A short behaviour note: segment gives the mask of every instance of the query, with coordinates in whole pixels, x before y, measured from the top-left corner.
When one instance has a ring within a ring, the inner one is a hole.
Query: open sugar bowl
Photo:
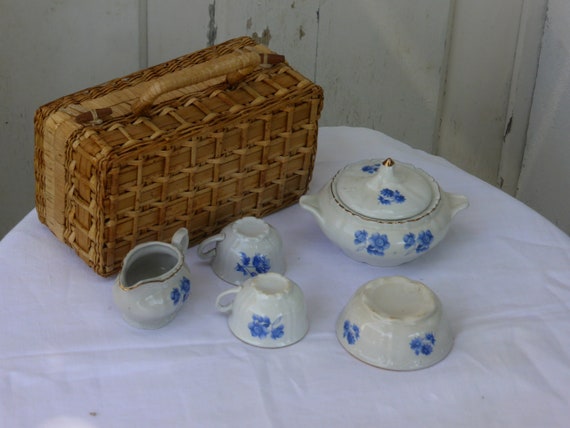
[[[442,306],[436,294],[424,284],[401,276],[394,276],[374,279],[358,289],[341,313],[336,323],[336,334],[341,345],[352,355],[362,361],[377,367],[399,371],[422,369],[433,365],[445,358],[453,347],[453,337],[448,321],[443,317]]]

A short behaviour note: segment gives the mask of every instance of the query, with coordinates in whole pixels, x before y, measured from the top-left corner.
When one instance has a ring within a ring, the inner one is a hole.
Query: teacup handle
[[[224,233],[219,233],[221,234],[214,235],[206,239],[199,244],[197,251],[199,257],[203,259],[210,260],[216,255],[216,245],[209,249],[205,248],[212,243],[216,243],[221,241],[226,238]]]
[[[242,286],[238,286],[234,288],[226,291],[219,294],[216,300],[216,307],[220,312],[224,313],[229,312],[232,308],[234,300],[226,304],[222,304],[221,301],[224,297],[231,294],[235,294],[239,293],[242,289]]]
[[[171,240],[171,243],[175,246],[183,253],[188,249],[189,241],[189,237],[188,230],[185,228],[179,228],[174,234]]]

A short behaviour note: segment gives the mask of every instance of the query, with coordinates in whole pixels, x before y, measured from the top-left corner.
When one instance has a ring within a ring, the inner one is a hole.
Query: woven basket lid
[[[397,162],[389,158],[383,161],[379,160],[365,160],[348,165],[334,177],[331,187],[334,196],[345,209],[366,217],[379,220],[405,220],[416,216],[428,208],[434,199],[439,197],[439,187],[433,178],[423,171],[409,164]]]

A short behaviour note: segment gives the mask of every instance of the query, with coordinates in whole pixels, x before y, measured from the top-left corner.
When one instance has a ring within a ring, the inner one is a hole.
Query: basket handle
[[[284,62],[284,56],[276,54],[269,54],[252,51],[245,51],[241,50],[230,53],[200,64],[167,74],[156,79],[134,104],[132,108],[134,114],[138,116],[147,114],[154,101],[162,94],[187,86],[206,81],[213,78],[220,77],[225,75],[228,82],[232,84],[236,83],[260,64],[273,64]]]

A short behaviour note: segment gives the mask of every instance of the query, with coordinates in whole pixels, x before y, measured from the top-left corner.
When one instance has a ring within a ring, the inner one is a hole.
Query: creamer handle
[[[179,228],[175,233],[172,238],[171,243],[175,246],[183,253],[185,252],[188,247],[189,243],[189,237],[188,230],[185,228]]]

